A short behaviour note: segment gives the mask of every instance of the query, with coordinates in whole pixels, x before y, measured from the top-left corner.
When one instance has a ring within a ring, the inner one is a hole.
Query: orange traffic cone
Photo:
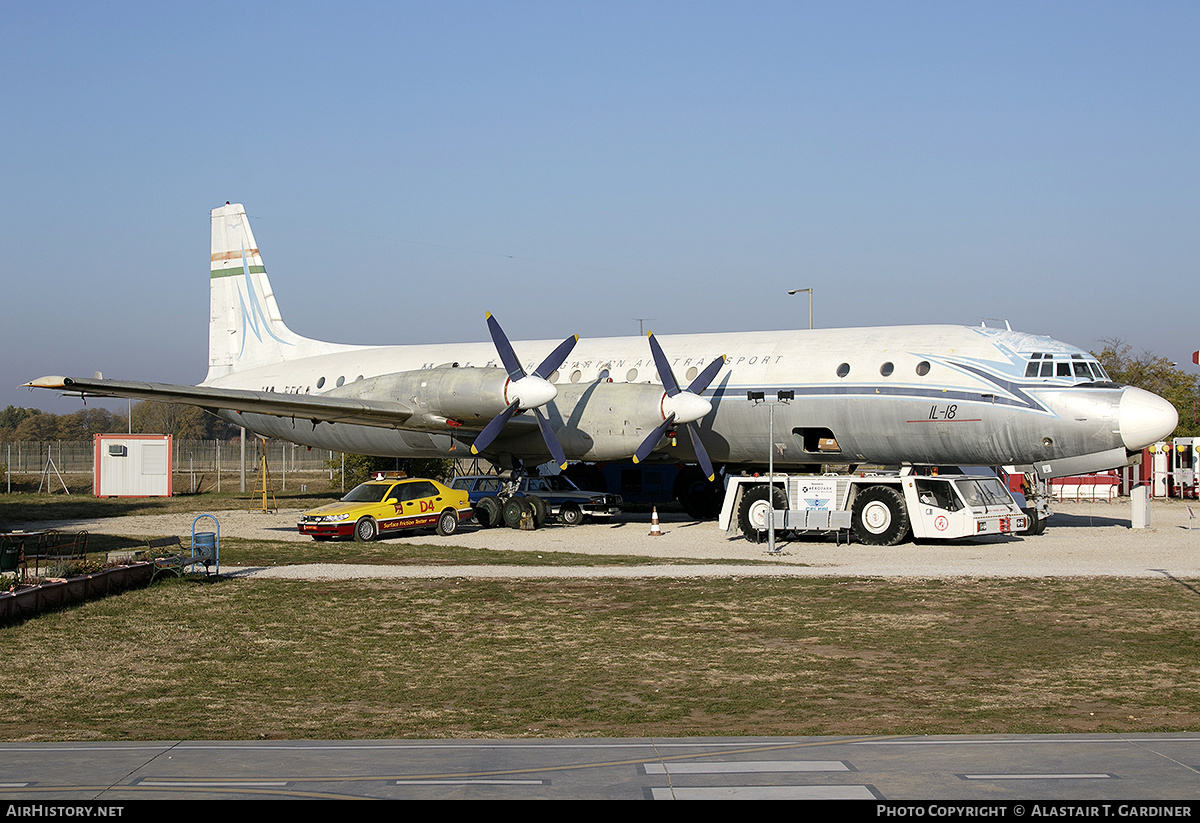
[[[662,534],[660,529],[656,505],[652,510],[651,531],[649,532],[649,536],[661,536]]]

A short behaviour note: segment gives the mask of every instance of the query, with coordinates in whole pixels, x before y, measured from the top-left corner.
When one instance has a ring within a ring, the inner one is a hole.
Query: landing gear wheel
[[[1025,534],[1036,535],[1040,535],[1044,533],[1046,528],[1048,518],[1041,518],[1036,508],[1029,508],[1021,510],[1029,517],[1029,526],[1024,532]]]
[[[502,505],[497,497],[489,495],[480,499],[475,507],[475,516],[481,528],[491,528],[499,525],[502,521]]]
[[[536,528],[541,528],[545,525],[547,518],[547,507],[545,502],[542,498],[532,495],[524,498],[530,505]]]
[[[444,536],[448,536],[453,534],[457,531],[458,523],[458,517],[456,512],[452,510],[448,510],[441,513],[437,521],[436,530],[439,535]]]
[[[518,529],[523,515],[527,513],[532,519],[533,511],[531,505],[523,498],[513,497],[506,501],[503,506],[502,515],[504,525],[514,529]]]
[[[370,542],[376,539],[378,532],[376,521],[370,517],[362,517],[357,521],[354,531],[354,537],[357,542]]]
[[[769,528],[769,519],[772,506],[777,510],[787,510],[787,497],[783,490],[778,487],[770,487],[764,484],[756,486],[744,492],[738,511],[738,525],[743,534],[750,542],[759,543],[767,539]]]
[[[567,526],[576,526],[583,522],[583,514],[581,509],[574,504],[565,504],[560,511],[559,517],[562,523]]]
[[[871,486],[858,493],[852,508],[852,521],[854,534],[864,545],[892,546],[902,542],[909,532],[909,519],[902,495],[898,490],[887,486]]]

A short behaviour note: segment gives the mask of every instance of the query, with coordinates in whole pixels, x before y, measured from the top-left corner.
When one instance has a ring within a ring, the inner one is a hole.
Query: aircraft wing
[[[401,427],[414,414],[411,408],[399,402],[383,400],[367,400],[316,395],[308,395],[102,379],[83,379],[48,375],[23,385],[30,387],[58,389],[67,393],[91,396],[120,397],[187,404],[213,410],[220,409],[318,422],[349,423],[379,427]]]

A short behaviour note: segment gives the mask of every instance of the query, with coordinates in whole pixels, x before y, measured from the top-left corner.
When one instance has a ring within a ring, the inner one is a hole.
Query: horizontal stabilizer
[[[31,387],[57,389],[73,394],[114,397],[181,403],[211,409],[224,409],[240,412],[308,420],[313,422],[348,423],[379,427],[399,427],[412,416],[412,409],[400,402],[331,397],[324,395],[308,395],[102,379],[85,379],[51,376],[38,379],[24,385]]]

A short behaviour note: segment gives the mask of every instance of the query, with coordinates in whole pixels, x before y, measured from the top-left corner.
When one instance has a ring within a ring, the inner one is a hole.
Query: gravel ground
[[[661,536],[651,536],[649,515],[624,515],[611,521],[571,527],[551,525],[534,532],[466,526],[449,539],[427,532],[387,539],[400,552],[407,543],[445,542],[471,548],[643,556],[648,564],[639,567],[373,566],[313,564],[257,569],[222,568],[222,573],[243,576],[316,579],[406,577],[617,577],[733,575],[857,576],[903,578],[1001,577],[1163,577],[1200,580],[1200,525],[1193,529],[1187,501],[1153,500],[1149,529],[1130,529],[1131,505],[1126,498],[1112,503],[1061,502],[1042,536],[995,537],[879,548],[815,538],[778,542],[778,555],[768,555],[765,544],[751,544],[738,533],[720,533],[714,522],[696,523],[680,515],[660,517]],[[296,529],[299,510],[281,510],[275,514],[235,511],[216,512],[222,537],[308,542]],[[137,516],[35,525],[119,535],[190,535],[196,514]],[[653,564],[677,558],[723,561],[720,565]],[[197,528],[210,532],[212,523],[204,519]]]

